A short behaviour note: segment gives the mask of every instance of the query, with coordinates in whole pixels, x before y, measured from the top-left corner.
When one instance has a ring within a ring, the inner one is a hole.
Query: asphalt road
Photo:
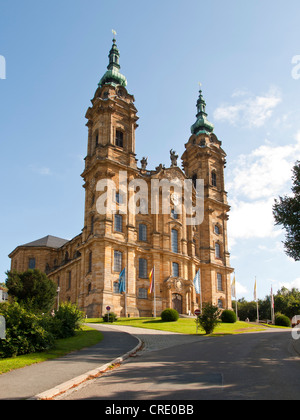
[[[117,369],[83,385],[60,399],[71,400],[166,400],[171,401],[186,400],[236,400],[240,399],[263,400],[300,400],[300,355],[295,352],[290,331],[270,330],[266,332],[200,339],[192,343],[176,345],[156,351],[143,351]]]

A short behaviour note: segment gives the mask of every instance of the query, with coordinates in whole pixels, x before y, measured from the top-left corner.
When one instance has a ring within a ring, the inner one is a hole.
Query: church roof
[[[117,47],[116,43],[116,39],[114,37],[113,41],[113,45],[110,51],[109,56],[109,64],[107,68],[107,71],[101,79],[98,85],[100,87],[101,87],[106,84],[110,84],[111,85],[116,86],[120,85],[125,87],[127,86],[127,82],[126,77],[122,74],[120,72],[120,65],[119,63],[120,53]]]
[[[45,237],[29,243],[20,246],[29,247],[41,247],[58,248],[62,247],[64,245],[68,242],[70,242],[67,240],[49,235]]]
[[[202,94],[202,90],[200,88],[199,94],[199,98],[197,102],[197,110],[198,112],[196,118],[197,116],[197,121],[193,125],[191,128],[192,135],[193,134],[197,135],[201,133],[205,133],[207,134],[212,133],[214,129],[214,125],[210,122],[209,122],[207,118],[206,107],[206,103],[204,99]]]

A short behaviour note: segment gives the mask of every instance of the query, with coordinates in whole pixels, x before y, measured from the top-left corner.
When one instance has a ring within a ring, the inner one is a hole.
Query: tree
[[[300,161],[297,161],[293,169],[292,182],[293,180],[292,190],[293,196],[289,196],[279,197],[279,200],[275,199],[275,203],[273,207],[273,213],[276,225],[282,225],[286,232],[286,240],[283,242],[284,244],[286,254],[296,261],[300,261]]]
[[[26,272],[20,273],[13,271],[9,271],[6,273],[7,277],[6,284],[9,296],[13,297],[18,303],[26,308],[35,312],[48,312],[52,309],[55,302],[56,292],[56,285],[43,273],[36,269],[34,270],[27,270]]]
[[[201,328],[205,330],[206,334],[211,334],[214,330],[217,325],[221,322],[220,319],[221,311],[218,307],[213,305],[209,303],[205,303],[203,309],[202,314],[200,314],[197,318],[196,322],[199,324]]]

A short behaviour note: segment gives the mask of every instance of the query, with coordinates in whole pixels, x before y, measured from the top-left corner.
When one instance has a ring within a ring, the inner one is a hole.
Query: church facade
[[[106,313],[107,306],[119,316],[139,317],[157,315],[167,308],[175,308],[181,314],[193,313],[202,303],[210,302],[224,309],[231,308],[231,272],[227,236],[228,205],[224,182],[226,155],[214,131],[214,126],[207,120],[206,105],[201,89],[197,105],[197,117],[181,158],[183,171],[177,164],[178,157],[174,151],[170,151],[170,168],[161,164],[153,170],[147,169],[147,159],[143,158],[139,164],[135,152],[135,133],[138,119],[134,96],[128,93],[126,78],[120,73],[119,54],[115,38],[109,54],[109,65],[96,90],[91,106],[86,113],[88,132],[87,154],[83,174],[85,197],[85,211],[83,231],[71,241],[50,236],[19,246],[10,254],[12,270],[23,271],[33,267],[45,272],[58,286],[58,301],[68,301],[78,304],[88,317],[99,317]],[[191,202],[195,209],[198,198],[202,205],[200,218],[193,221],[193,211],[189,214],[184,204],[188,201],[175,184],[174,179],[180,185],[191,185]],[[199,271],[201,282],[201,294],[196,294],[193,280]],[[125,269],[126,293],[120,293],[120,273]],[[150,280],[148,275],[154,270],[154,289],[149,293]],[[156,208],[153,204],[153,185],[158,186]],[[169,186],[169,190],[163,190],[164,183]],[[167,204],[165,209],[162,204],[165,197]]]

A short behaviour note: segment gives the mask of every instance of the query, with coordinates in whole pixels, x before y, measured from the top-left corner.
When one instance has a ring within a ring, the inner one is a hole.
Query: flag
[[[126,269],[124,268],[121,272],[119,278],[119,293],[123,293],[124,291],[126,294]]]
[[[256,302],[257,298],[257,286],[256,277],[255,279],[254,294],[254,299]]]
[[[200,274],[200,270],[197,271],[199,272],[197,272],[195,277],[193,281],[196,293],[197,294],[201,294],[201,285]]]
[[[148,290],[148,294],[153,293],[154,291],[154,268],[153,268],[150,273],[149,275],[150,285]]]
[[[234,276],[231,287],[231,292],[232,296],[236,298],[236,283],[235,274]]]

